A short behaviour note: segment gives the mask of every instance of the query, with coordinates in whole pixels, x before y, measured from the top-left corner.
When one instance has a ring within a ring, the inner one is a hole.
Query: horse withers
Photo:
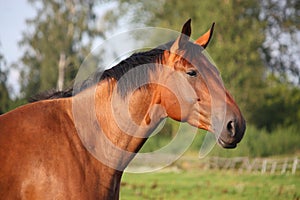
[[[218,70],[203,53],[211,38],[213,31],[213,26],[209,31],[194,42],[190,41],[191,28],[189,19],[184,25],[180,36],[174,41],[169,42],[149,51],[134,54],[110,69],[100,73],[96,73],[87,80],[77,84],[75,88],[48,94],[37,101],[20,107],[10,112],[0,116],[0,199],[119,199],[120,182],[123,171],[145,142],[150,134],[164,118],[169,117],[178,121],[186,122],[198,128],[207,130],[215,134],[218,142],[223,148],[234,148],[241,140],[245,131],[245,121],[237,105],[222,83]]]

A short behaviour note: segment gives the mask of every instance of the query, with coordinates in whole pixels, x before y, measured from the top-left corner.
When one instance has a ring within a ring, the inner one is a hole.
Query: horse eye
[[[186,73],[190,76],[195,77],[197,75],[197,71],[193,70],[189,71]]]

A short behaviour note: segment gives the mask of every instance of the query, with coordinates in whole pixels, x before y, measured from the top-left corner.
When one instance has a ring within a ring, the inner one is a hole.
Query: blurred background
[[[216,22],[215,32],[211,42],[207,49],[220,71],[225,85],[233,95],[245,116],[247,123],[247,132],[243,140],[236,150],[224,150],[217,146],[213,150],[208,156],[213,157],[247,157],[251,158],[278,157],[297,157],[300,153],[300,1],[296,0],[211,0],[207,1],[183,0],[158,0],[154,1],[142,0],[100,0],[96,1],[86,0],[29,0],[27,1],[1,1],[0,6],[0,23],[1,27],[0,40],[0,114],[4,113],[26,103],[30,97],[38,93],[52,88],[61,89],[69,86],[72,82],[81,63],[93,48],[110,36],[119,32],[145,26],[161,27],[180,31],[182,25],[187,19],[192,18],[192,38],[195,39],[206,31],[211,26],[212,22]],[[166,144],[176,133],[179,124],[169,119],[161,131],[160,137],[155,136],[147,142],[142,151],[152,151]],[[196,140],[189,149],[190,155],[196,155],[202,143],[204,134],[198,134]]]

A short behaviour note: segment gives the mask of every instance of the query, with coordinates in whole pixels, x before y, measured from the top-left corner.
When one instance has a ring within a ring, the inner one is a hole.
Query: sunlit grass
[[[187,199],[191,200],[206,199],[220,199],[224,200],[243,199],[257,199],[261,200],[278,199],[300,199],[300,177],[296,175],[271,175],[249,174],[240,174],[233,171],[229,172],[211,171],[194,171],[168,172],[164,172],[140,174],[125,174],[122,180],[121,193],[121,200],[148,199],[168,199],[177,200]]]

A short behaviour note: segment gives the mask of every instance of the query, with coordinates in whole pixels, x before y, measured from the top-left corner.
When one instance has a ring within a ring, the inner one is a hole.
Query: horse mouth
[[[237,144],[235,143],[230,143],[232,144],[227,143],[223,140],[221,139],[223,138],[218,138],[218,144],[224,148],[231,149],[236,148]]]

